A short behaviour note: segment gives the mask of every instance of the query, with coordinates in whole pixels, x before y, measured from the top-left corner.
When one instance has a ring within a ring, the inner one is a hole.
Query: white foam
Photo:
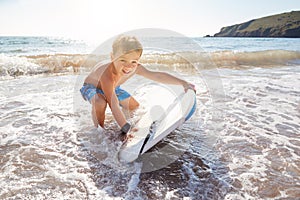
[[[0,76],[14,76],[32,74],[36,74],[44,72],[48,71],[47,70],[47,69],[40,66],[34,63],[28,61],[28,59],[24,57],[11,56],[7,56],[3,54],[0,54]]]
[[[132,175],[130,180],[127,185],[128,187],[127,192],[128,192],[132,191],[137,190],[137,186],[140,180],[140,174],[142,166],[142,163],[136,163],[138,162],[134,163],[134,167],[136,170],[136,172]]]

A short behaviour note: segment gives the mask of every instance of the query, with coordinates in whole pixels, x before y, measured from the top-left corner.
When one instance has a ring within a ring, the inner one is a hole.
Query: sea
[[[106,109],[105,130],[95,128],[91,119],[91,105],[82,98],[79,91],[84,79],[97,63],[110,61],[111,38],[100,44],[79,40],[56,37],[27,37],[0,36],[0,199],[92,199],[126,199],[130,200],[159,199],[175,200],[244,199],[300,199],[300,39],[288,38],[235,38],[154,36],[140,38],[145,50],[139,62],[150,70],[166,72],[190,82],[196,86],[197,109],[193,116],[146,153],[130,164],[119,161],[118,152],[122,145],[119,128],[112,116],[110,109]],[[143,115],[143,95],[136,89],[145,87],[152,82],[142,77],[135,76],[122,86],[141,102],[140,108],[127,116],[129,121],[134,121]]]

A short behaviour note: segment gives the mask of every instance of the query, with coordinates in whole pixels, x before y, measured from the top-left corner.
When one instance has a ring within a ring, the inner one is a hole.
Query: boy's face
[[[137,51],[133,51],[126,54],[124,54],[118,57],[115,57],[113,54],[111,57],[114,64],[116,71],[117,69],[118,74],[124,75],[129,74],[134,71],[135,71],[138,65],[138,61],[140,58],[140,56],[141,52]]]

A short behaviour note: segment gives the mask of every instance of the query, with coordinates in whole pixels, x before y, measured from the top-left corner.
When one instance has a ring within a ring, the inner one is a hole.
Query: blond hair
[[[143,48],[141,44],[136,37],[132,36],[120,35],[114,41],[112,47],[112,51],[113,55],[121,55],[129,53],[133,51],[141,52],[139,53],[142,54]]]

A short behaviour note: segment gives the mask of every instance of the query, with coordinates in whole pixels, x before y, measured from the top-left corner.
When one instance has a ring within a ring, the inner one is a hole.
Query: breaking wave
[[[296,65],[300,64],[300,51],[276,50],[264,50],[266,51],[246,52],[226,51],[204,52],[193,52],[189,51],[185,52],[167,53],[160,53],[144,54],[141,59],[140,62],[149,67],[157,68],[184,69],[196,66],[198,70],[205,69],[219,68],[242,69],[252,68],[256,67],[265,68]],[[98,63],[109,59],[108,55],[76,54],[33,55],[29,56],[8,56],[0,53],[0,77],[7,76],[13,77],[21,75],[31,75],[43,73],[50,73],[73,72],[87,71]]]

